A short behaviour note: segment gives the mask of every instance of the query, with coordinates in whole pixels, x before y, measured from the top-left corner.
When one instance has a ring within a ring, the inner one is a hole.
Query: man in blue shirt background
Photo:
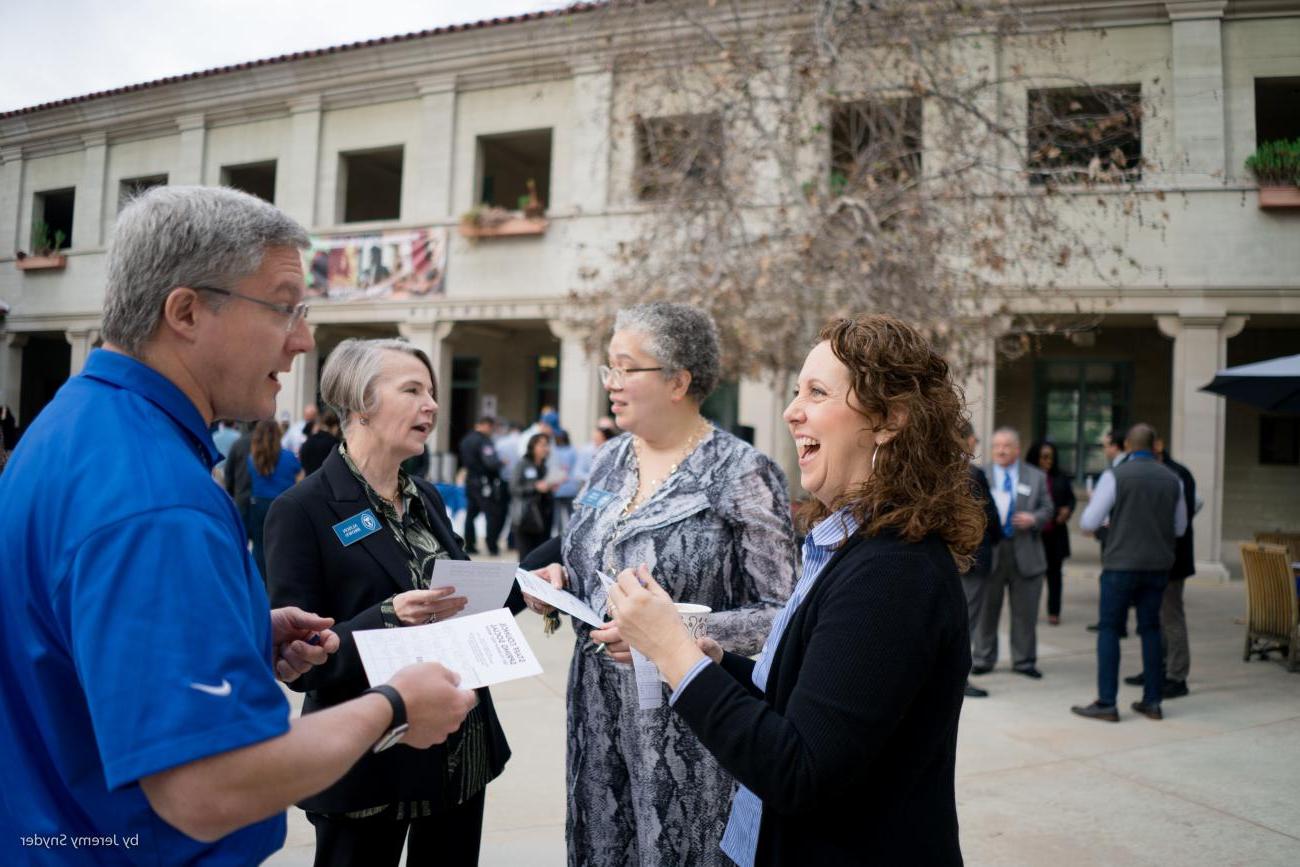
[[[7,550],[0,588],[0,764],[7,776],[0,800],[0,864],[46,861],[255,864],[284,843],[286,806],[329,785],[406,717],[405,743],[426,748],[456,730],[475,700],[453,674],[432,663],[406,668],[383,689],[293,723],[275,675],[290,681],[339,647],[328,620],[290,607],[270,612],[261,577],[251,561],[235,505],[209,475],[220,455],[208,431],[214,417],[250,420],[272,415],[279,374],[314,344],[306,324],[300,249],[308,244],[304,230],[272,206],[251,196],[219,188],[157,187],[119,214],[110,255],[102,332],[106,342],[34,421],[0,480],[0,534]],[[89,443],[75,434],[93,427],[99,434]]]

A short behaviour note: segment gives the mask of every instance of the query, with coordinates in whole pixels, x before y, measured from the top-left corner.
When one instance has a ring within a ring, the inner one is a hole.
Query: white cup
[[[713,609],[707,606],[689,603],[674,603],[678,613],[692,638],[697,639],[707,635],[707,620]]]

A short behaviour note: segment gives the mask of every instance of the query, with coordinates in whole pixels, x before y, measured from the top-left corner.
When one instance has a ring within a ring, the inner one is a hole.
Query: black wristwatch
[[[404,736],[409,728],[405,704],[399,692],[389,684],[382,684],[364,691],[362,695],[373,693],[383,695],[391,705],[393,715],[391,726],[379,739],[372,748],[372,753],[379,753],[398,743]]]

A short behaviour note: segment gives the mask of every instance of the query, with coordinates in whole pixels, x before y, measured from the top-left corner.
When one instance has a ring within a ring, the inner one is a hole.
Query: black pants
[[[462,804],[435,812],[432,816],[410,820],[393,819],[393,806],[374,817],[356,819],[313,813],[307,814],[316,831],[315,867],[372,867],[398,867],[404,842],[407,846],[406,865],[437,865],[441,867],[474,867],[478,862],[480,847],[485,791]]]
[[[486,548],[491,555],[499,554],[499,540],[505,517],[505,510],[494,485],[489,485],[487,495],[483,494],[481,481],[467,479],[466,484],[467,504],[464,535],[466,548],[473,551],[477,546],[476,517],[480,514],[486,515]]]
[[[1062,603],[1062,583],[1063,563],[1064,559],[1060,554],[1058,549],[1046,549],[1047,569],[1045,575],[1047,590],[1047,611],[1050,616],[1059,617]]]

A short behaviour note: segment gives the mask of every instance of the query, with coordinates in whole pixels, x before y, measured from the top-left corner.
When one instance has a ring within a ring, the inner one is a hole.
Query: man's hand
[[[290,683],[313,667],[324,663],[340,646],[339,636],[329,629],[335,622],[332,618],[321,617],[292,606],[288,606],[270,611],[276,676],[284,683]]]
[[[479,700],[475,692],[458,688],[460,676],[437,663],[428,662],[408,666],[397,672],[389,682],[400,694],[406,707],[409,730],[401,742],[420,749],[443,743],[449,735],[459,729],[465,718]]]
[[[1021,511],[1015,513],[1012,517],[1012,523],[1014,528],[1022,530],[1026,530],[1036,528],[1037,522],[1033,513]]]

